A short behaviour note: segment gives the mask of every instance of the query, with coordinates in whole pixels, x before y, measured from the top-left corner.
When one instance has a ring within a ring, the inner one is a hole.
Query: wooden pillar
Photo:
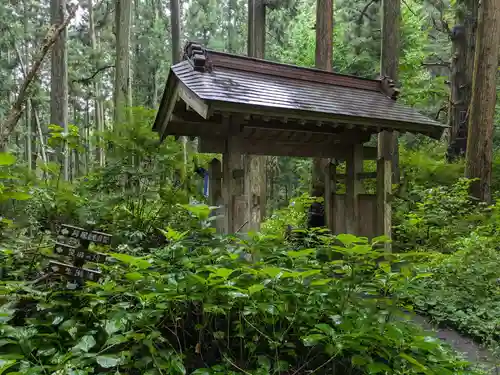
[[[247,212],[247,201],[244,188],[245,182],[245,172],[242,159],[241,146],[241,138],[236,134],[231,134],[226,141],[225,151],[223,154],[222,171],[223,175],[222,188],[222,195],[224,202],[224,233],[228,234],[240,231],[245,231],[245,227],[248,225]],[[228,123],[231,120],[227,119]],[[233,127],[229,126],[230,130]]]
[[[334,197],[333,195],[336,191],[336,165],[333,159],[328,162],[328,163],[325,169],[325,213],[327,226],[333,234],[335,229],[334,218],[334,209],[335,211],[334,202]]]
[[[392,180],[392,161],[390,149],[387,145],[383,145],[382,142],[391,142],[391,137],[379,138],[379,151],[377,163],[377,203],[376,207],[377,223],[376,229],[377,231],[377,235],[386,235],[390,240],[391,236],[392,213],[391,208]],[[391,251],[391,245],[386,243],[386,250]]]
[[[220,234],[224,233],[224,224],[223,220],[224,210],[224,201],[222,197],[222,166],[219,160],[214,158],[209,165],[209,195],[208,199],[209,201],[209,205],[213,207],[219,207],[212,214],[218,217],[218,218],[212,222],[212,226],[216,228],[216,233]]]
[[[346,233],[358,235],[360,226],[359,221],[360,216],[359,209],[359,202],[358,197],[362,189],[362,184],[359,175],[363,170],[363,144],[353,145],[346,158]]]

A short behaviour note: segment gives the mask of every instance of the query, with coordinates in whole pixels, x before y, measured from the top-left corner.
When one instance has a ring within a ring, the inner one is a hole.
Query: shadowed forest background
[[[0,332],[0,374],[283,374],[481,374],[499,362],[500,318],[500,207],[496,200],[500,187],[500,107],[496,103],[500,29],[488,26],[500,22],[500,6],[490,0],[483,0],[484,13],[474,0],[393,0],[400,5],[399,100],[451,127],[440,141],[409,134],[399,136],[398,180],[392,186],[392,253],[386,253],[382,244],[387,238],[366,239],[349,234],[334,236],[320,230],[306,232],[300,242],[284,238],[287,225],[305,229],[315,161],[289,157],[265,157],[262,177],[267,185],[266,216],[259,233],[215,235],[198,168],[206,168],[215,155],[197,153],[197,140],[169,137],[162,143],[151,129],[174,55],[190,39],[214,50],[247,55],[248,4],[247,0],[129,0],[80,0],[19,0],[0,3]],[[375,79],[380,73],[383,3],[378,0],[336,0],[334,7],[332,71]],[[266,3],[265,59],[312,68],[316,66],[316,0],[274,0]],[[62,277],[47,274],[47,261],[54,258],[55,234],[62,223],[106,232],[113,236],[111,246],[91,244],[91,250],[107,254],[108,260],[100,265],[101,281],[70,286]],[[448,327],[488,349],[488,358],[475,360],[443,342],[409,318],[411,310],[442,327]],[[363,181],[366,192],[374,191],[375,182]],[[365,162],[367,169],[375,169],[375,161]]]

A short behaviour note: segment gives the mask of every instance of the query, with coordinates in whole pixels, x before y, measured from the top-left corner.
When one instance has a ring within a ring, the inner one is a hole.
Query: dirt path
[[[457,352],[464,353],[466,359],[472,363],[476,363],[487,370],[494,375],[500,375],[500,361],[495,357],[491,351],[482,347],[471,339],[460,334],[454,330],[447,328],[442,328],[434,326],[428,319],[419,315],[412,314],[412,320],[421,326],[426,330],[434,332],[438,338],[446,342],[456,350]]]

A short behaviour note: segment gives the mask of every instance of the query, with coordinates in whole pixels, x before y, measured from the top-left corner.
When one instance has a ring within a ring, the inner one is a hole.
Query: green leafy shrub
[[[395,216],[394,236],[397,248],[407,250],[411,250],[418,247],[434,251],[449,252],[454,250],[456,241],[463,236],[468,235],[473,228],[486,219],[484,205],[479,204],[470,197],[468,192],[470,181],[465,179],[459,179],[456,183],[450,186],[440,186],[429,188],[414,188],[406,202],[409,206],[405,211],[398,211]],[[399,199],[396,204],[401,203]]]
[[[215,238],[206,220],[197,232],[162,231],[171,242],[144,257],[127,255],[127,246],[121,246],[121,252],[108,254],[116,260],[101,266],[105,276],[101,283],[88,282],[82,289],[67,290],[61,282],[53,281],[37,285],[20,281],[5,281],[0,284],[0,364],[4,374],[88,374],[95,373],[158,374],[221,374],[240,373],[249,374],[308,373],[325,374],[334,372],[357,374],[473,374],[466,363],[457,358],[436,339],[425,336],[419,328],[401,318],[402,301],[393,297],[394,291],[407,288],[420,277],[407,268],[402,272],[392,272],[392,266],[413,256],[388,254],[376,249],[364,239],[349,235],[336,236],[341,246],[331,246],[331,251],[340,254],[334,262],[317,262],[314,249],[289,250],[274,238],[258,235],[243,239],[235,237]],[[190,216],[208,219],[208,207],[188,209]]]

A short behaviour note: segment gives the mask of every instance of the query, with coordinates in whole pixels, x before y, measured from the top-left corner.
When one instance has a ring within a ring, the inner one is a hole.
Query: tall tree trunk
[[[399,61],[400,37],[401,9],[401,4],[400,0],[382,0],[382,31],[381,54],[381,61],[380,70],[382,76],[387,76],[396,82],[398,81]],[[400,178],[399,171],[399,160],[398,137],[398,132],[384,132],[379,133],[378,140],[379,155],[387,155],[391,154],[393,175],[392,174],[392,183],[399,183]]]
[[[130,112],[131,108],[130,95],[130,37],[131,15],[131,0],[116,0],[115,7],[116,16],[115,20],[116,24],[116,50],[115,73],[114,96],[114,119],[115,125],[121,126],[131,117]]]
[[[248,209],[247,218],[249,225],[246,229],[253,231],[259,231],[260,225],[266,214],[267,197],[266,164],[266,156],[244,155],[245,175],[245,193],[247,196],[247,203]],[[265,1],[261,0],[248,0],[248,38],[247,51],[248,55],[254,57],[262,59],[265,57],[266,31],[266,8]]]
[[[449,112],[449,120],[450,132],[448,152],[448,158],[450,161],[466,153],[467,137],[467,127],[469,111],[472,93],[472,83],[475,53],[476,34],[478,11],[478,0],[462,0],[456,3],[456,25],[451,31],[450,36],[452,43],[451,78],[451,86]]]
[[[96,138],[96,156],[97,162],[100,167],[104,166],[105,158],[105,154],[100,135],[104,130],[103,124],[101,116],[101,112],[100,87],[99,83],[96,79],[93,84],[94,94],[94,114],[93,118],[95,126],[95,130],[97,131],[98,135]],[[97,55],[98,49],[97,38],[96,36],[93,3],[93,0],[88,0],[89,24],[89,31],[92,51]],[[90,136],[90,128],[87,130]],[[92,151],[89,149],[89,154]],[[90,142],[90,137],[88,138]]]
[[[67,60],[67,50],[66,45],[67,33],[66,29],[64,29],[53,46],[52,52],[51,75],[51,100],[50,104],[51,112],[50,120],[51,124],[58,125],[64,128],[64,132],[68,133],[68,83]],[[62,24],[65,19],[66,0],[51,0],[51,24]],[[66,145],[64,145],[63,156],[63,176],[65,180],[69,180],[69,153]]]
[[[479,10],[479,19],[477,31],[471,104],[469,117],[465,175],[469,178],[479,180],[472,182],[471,193],[477,198],[489,203],[491,202],[492,147],[496,98],[496,76],[498,64],[500,36],[500,3],[496,0],[482,0]]]
[[[333,47],[333,32],[334,10],[334,0],[317,0],[316,9],[316,39],[315,62],[316,68],[328,71],[332,71]],[[313,185],[318,184],[324,185],[325,181],[325,168],[328,162],[328,159],[317,158],[313,158],[312,181]]]
[[[181,61],[181,35],[180,4],[180,0],[170,0],[171,27],[171,34],[172,42],[171,40],[172,52],[172,64],[176,64]]]

